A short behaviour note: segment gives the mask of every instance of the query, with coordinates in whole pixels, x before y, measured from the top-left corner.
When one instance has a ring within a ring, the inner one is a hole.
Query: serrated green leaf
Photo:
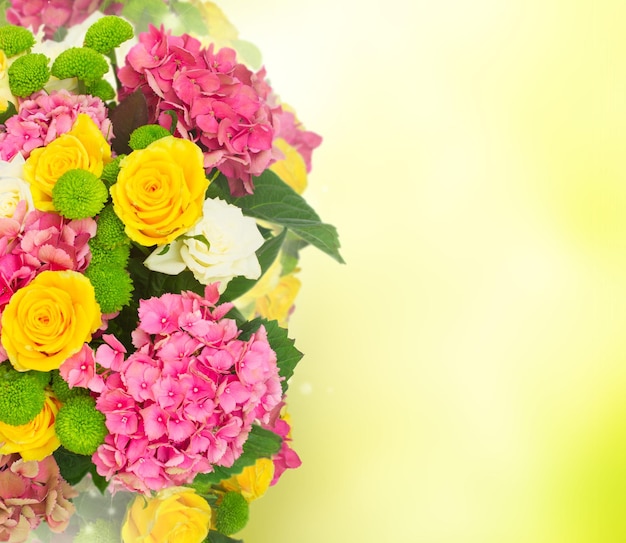
[[[291,378],[298,363],[302,359],[303,355],[295,346],[295,341],[289,338],[287,330],[279,326],[278,322],[274,320],[271,321],[258,317],[239,326],[241,332],[239,339],[246,341],[263,325],[266,331],[268,341],[272,349],[276,354],[278,367],[280,376],[285,378],[281,384],[284,395],[288,387],[287,381]]]
[[[282,246],[288,229],[283,229],[279,235],[268,240],[255,252],[261,268],[261,278],[276,259]],[[234,300],[247,292],[257,283],[260,278],[256,280],[248,279],[242,276],[240,276],[231,280],[228,284],[227,288],[220,298],[223,301],[229,301]]]
[[[247,440],[244,445],[242,454],[231,467],[227,468],[219,466],[215,467],[213,472],[204,474],[199,474],[194,478],[194,483],[203,486],[217,484],[221,481],[242,472],[245,467],[253,465],[258,458],[269,458],[279,451],[282,443],[282,438],[276,434],[257,425],[253,425]]]
[[[225,177],[221,176],[209,186],[207,193],[209,197],[223,199],[241,208],[245,215],[283,226],[287,228],[299,237],[313,245],[341,263],[345,263],[339,252],[340,245],[336,228],[329,224],[321,222],[320,218],[304,199],[285,183],[271,170],[267,170],[253,180],[255,188],[253,194],[240,197],[232,197],[228,188],[228,183]]]
[[[268,340],[272,349],[277,354],[277,362],[280,376],[285,378],[281,384],[284,395],[288,387],[288,381],[293,374],[298,362],[302,359],[303,355],[295,346],[295,341],[288,337],[288,331],[280,326],[276,320],[264,322]]]

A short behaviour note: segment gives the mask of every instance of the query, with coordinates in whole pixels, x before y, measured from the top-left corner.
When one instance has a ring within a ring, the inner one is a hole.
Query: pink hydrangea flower
[[[30,97],[19,101],[17,114],[9,118],[0,133],[0,158],[9,162],[19,151],[27,159],[33,149],[47,145],[60,135],[70,131],[79,113],[85,113],[93,120],[109,142],[113,137],[111,121],[108,119],[106,106],[100,99],[89,95],[80,95],[70,94],[66,89],[49,93],[42,91],[34,94]]]
[[[275,485],[283,474],[288,469],[296,469],[303,463],[298,455],[290,446],[291,439],[290,434],[291,428],[289,423],[281,415],[285,402],[283,401],[273,408],[268,424],[264,424],[263,427],[272,431],[282,437],[281,450],[271,458],[274,464],[274,475],[270,485]]]
[[[6,12],[6,18],[9,23],[29,28],[36,32],[43,25],[45,38],[51,39],[59,28],[63,27],[67,28],[81,23],[91,14],[99,9],[104,0],[11,0],[11,5]],[[108,14],[119,14],[123,6],[122,2],[112,2],[104,12]]]
[[[157,491],[165,487],[190,483],[197,473],[212,471],[212,465],[231,466],[240,455],[254,421],[269,423],[272,410],[281,402],[281,389],[275,352],[270,348],[264,327],[259,328],[248,340],[238,339],[241,333],[233,320],[224,317],[233,304],[218,304],[217,285],[208,285],[203,297],[193,293],[171,294],[140,301],[138,330],[142,333],[133,335],[136,350],[127,357],[124,348],[112,335],[103,335],[104,344],[96,350],[96,362],[109,370],[104,373],[104,387],[97,401],[97,407],[105,416],[109,434],[92,458],[98,472],[112,482],[112,489],[121,487],[140,492]]]
[[[302,157],[305,163],[308,174],[312,168],[312,151],[322,143],[322,137],[313,132],[305,130],[292,111],[282,110],[277,113],[278,121],[278,129],[276,137],[284,139],[288,144],[295,148]]]
[[[64,361],[59,368],[60,375],[67,383],[70,388],[79,387],[88,388],[96,392],[101,392],[104,387],[104,382],[101,376],[96,373],[95,354],[89,345],[85,343],[80,351]]]
[[[197,143],[203,150],[205,169],[218,168],[228,179],[232,195],[240,196],[254,192],[252,177],[260,175],[278,155],[272,145],[276,130],[274,115],[280,109],[270,103],[270,86],[265,81],[264,70],[255,73],[236,61],[236,52],[226,47],[215,52],[213,45],[203,50],[199,41],[187,35],[173,36],[164,30],[151,27],[149,32],[139,34],[139,43],[132,48],[118,74],[123,86],[122,97],[140,89],[146,98],[149,111],[149,122],[156,122],[168,128],[171,124],[171,117],[165,112],[174,111],[177,117],[176,134]]]
[[[41,461],[23,461],[19,454],[0,455],[0,541],[7,542],[21,543],[27,540],[31,532],[44,520],[52,532],[61,533],[67,528],[71,516],[75,509],[69,500],[79,494],[61,476],[53,456],[49,456]]]
[[[97,225],[93,219],[71,220],[65,219],[59,215],[36,210],[26,213],[26,201],[20,201],[12,218],[0,218],[0,315],[10,300],[14,292],[30,283],[35,276],[46,270],[63,270],[84,271],[91,261],[91,254],[88,243],[91,238],[95,236]]]

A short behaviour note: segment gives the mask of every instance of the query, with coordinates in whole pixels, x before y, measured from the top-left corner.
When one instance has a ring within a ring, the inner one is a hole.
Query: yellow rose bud
[[[208,535],[211,518],[211,509],[205,499],[195,493],[195,490],[184,487],[171,487],[160,491],[154,497],[137,496],[128,509],[122,529],[122,539],[124,543],[201,543]]]
[[[2,315],[2,330],[1,341],[14,368],[19,371],[33,370],[46,371],[57,369],[66,359],[80,350],[84,343],[91,340],[91,336],[101,325],[101,314],[99,306],[96,301],[93,287],[88,279],[80,273],[72,271],[44,271],[30,283],[13,294]]]
[[[301,154],[294,147],[289,144],[282,137],[275,140],[274,144],[285,156],[285,158],[277,161],[270,166],[270,170],[277,174],[281,179],[299,194],[302,194],[307,185],[307,175],[306,164]]]
[[[111,152],[110,147],[100,130],[90,117],[85,114],[79,114],[71,130],[61,135],[46,146],[34,149],[25,163],[23,173],[26,180],[30,182],[35,207],[44,211],[55,211],[52,201],[52,190],[59,178],[68,171],[74,169],[84,169],[99,177],[105,164],[111,161]]]
[[[231,478],[221,482],[225,490],[239,492],[249,502],[257,499],[261,497],[265,494],[269,487],[274,475],[274,462],[269,458],[259,458],[254,465],[244,468],[240,474],[232,476]]]
[[[131,239],[144,246],[164,245],[172,241],[192,227],[201,216],[205,195],[209,182],[205,175],[202,152],[198,146],[187,140],[168,136],[155,141],[143,149],[134,151],[122,160],[117,181],[110,189],[115,212],[125,225],[125,232]]]
[[[50,392],[46,392],[46,398],[43,409],[33,420],[26,424],[15,426],[0,422],[0,454],[6,454],[19,453],[25,461],[35,460],[40,461],[49,455],[60,446],[60,442],[55,432],[54,422],[60,407],[60,403]]]

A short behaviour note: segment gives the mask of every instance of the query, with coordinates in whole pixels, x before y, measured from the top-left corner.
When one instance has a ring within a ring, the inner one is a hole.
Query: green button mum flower
[[[95,400],[90,396],[77,396],[68,399],[58,412],[55,423],[55,431],[63,447],[72,452],[83,455],[92,455],[103,442],[108,432],[105,423],[105,415],[96,409]]]
[[[96,51],[87,47],[73,47],[64,51],[57,57],[52,66],[51,74],[59,79],[65,79],[75,77],[84,81],[94,81],[100,79],[107,72],[109,68],[104,56]]]
[[[48,81],[50,76],[50,71],[48,67],[49,58],[42,54],[27,54],[16,59],[11,65],[8,70],[9,84],[10,89],[13,95],[19,97],[24,97],[41,90]]]
[[[118,267],[111,263],[99,262],[101,263],[92,263],[85,271],[85,275],[91,282],[94,288],[96,299],[103,314],[113,313],[122,309],[122,307],[129,304],[133,290],[133,285],[131,277],[125,270]]]
[[[3,370],[0,375],[0,421],[15,426],[23,425],[32,421],[42,410],[45,402],[45,382],[40,375],[50,377],[47,372],[19,372],[12,369],[7,364],[3,364]]]
[[[0,27],[0,49],[4,51],[5,55],[9,58],[26,51],[32,47],[35,43],[34,35],[27,29],[19,26],[11,25]]]
[[[226,535],[232,535],[244,528],[247,523],[249,516],[249,507],[248,503],[240,493],[236,492],[227,492],[224,496],[217,509],[217,514],[216,527],[218,531]]]
[[[70,219],[81,219],[95,216],[103,208],[108,196],[108,190],[102,181],[95,175],[87,170],[79,169],[74,169],[66,172],[58,179],[52,190],[52,203],[55,209],[63,216]]]
[[[129,143],[129,147],[134,150],[144,149],[153,142],[164,137],[172,135],[168,130],[159,125],[149,124],[150,125],[145,125],[138,128],[133,131],[130,137]]]
[[[93,49],[100,53],[105,54],[117,47],[122,43],[132,38],[134,34],[132,26],[126,21],[116,16],[105,16],[97,21],[87,30],[84,41],[84,45]]]

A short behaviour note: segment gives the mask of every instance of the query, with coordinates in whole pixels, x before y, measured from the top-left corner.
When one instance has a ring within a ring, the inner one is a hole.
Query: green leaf
[[[284,378],[281,384],[284,394],[288,387],[287,382],[294,372],[295,367],[302,358],[304,354],[295,347],[295,341],[289,338],[287,330],[279,326],[278,322],[274,320],[271,321],[258,317],[239,326],[241,333],[238,339],[246,341],[263,325],[267,333],[267,338],[272,350],[276,353],[279,375]]]
[[[226,178],[222,175],[208,187],[207,196],[214,198],[218,197],[241,208],[245,215],[283,226],[287,228],[299,237],[313,245],[341,263],[345,263],[339,252],[340,245],[336,228],[329,224],[323,223],[317,214],[300,195],[285,183],[271,170],[267,170],[253,179],[255,188],[254,194],[241,197],[231,197]]]
[[[295,341],[289,338],[287,330],[279,326],[278,322],[274,320],[272,321],[266,321],[263,323],[267,333],[268,341],[272,349],[277,354],[277,362],[280,376],[285,378],[281,384],[284,395],[288,387],[288,381],[294,373],[294,370],[298,363],[303,358],[303,353],[298,350],[295,346]]]
[[[115,137],[112,142],[112,148],[118,155],[125,154],[129,154],[132,150],[128,144],[132,132],[140,126],[148,124],[148,112],[146,100],[142,92],[138,89],[123,100],[110,112],[109,116],[111,120]]]
[[[257,257],[261,268],[261,278],[273,263],[278,255],[282,246],[288,229],[283,229],[279,235],[271,238],[262,245],[256,252]],[[233,279],[229,282],[226,290],[220,297],[220,301],[231,301],[241,296],[251,289],[258,281],[239,276]]]
[[[161,0],[128,0],[125,4],[122,11],[122,16],[132,22],[135,27],[137,33],[147,31],[150,23],[157,26],[161,23],[168,12],[167,5]]]
[[[95,485],[103,494],[108,484],[107,480],[98,474],[95,466],[91,460],[91,456],[87,455],[79,455],[69,451],[62,447],[60,447],[52,453],[59,467],[60,472],[62,476],[69,484],[74,485],[78,483],[90,472]]]
[[[184,3],[177,1],[173,1],[171,4],[171,9],[178,17],[181,24],[186,32],[202,35],[207,35],[207,28],[201,13],[196,7],[188,3]]]
[[[8,102],[8,106],[6,110],[2,113],[0,115],[0,124],[4,124],[8,119],[17,113],[15,106],[12,102]]]
[[[253,465],[257,459],[264,457],[269,458],[280,450],[282,441],[281,437],[276,434],[257,425],[253,425],[252,429],[243,447],[243,453],[235,462],[232,467],[227,468],[215,465],[214,472],[203,474],[198,474],[195,478],[193,483],[203,487],[208,485],[217,484],[221,481],[242,472],[245,467]]]
[[[234,539],[219,532],[212,530],[210,530],[209,534],[203,543],[244,543],[243,540]]]

